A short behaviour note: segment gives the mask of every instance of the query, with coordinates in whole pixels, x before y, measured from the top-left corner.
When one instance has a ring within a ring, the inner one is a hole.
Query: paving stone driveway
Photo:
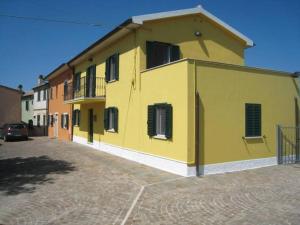
[[[73,225],[105,224],[178,224],[182,225],[203,224],[226,224],[231,225],[256,224],[300,224],[300,165],[286,166],[277,166],[228,174],[207,176],[203,178],[184,178],[141,165],[76,144],[45,138],[36,138],[26,142],[14,142],[4,143],[0,140],[0,225],[66,224]]]

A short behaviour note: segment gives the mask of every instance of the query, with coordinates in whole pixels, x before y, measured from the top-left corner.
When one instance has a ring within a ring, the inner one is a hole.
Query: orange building
[[[48,122],[48,136],[52,138],[56,138],[64,140],[72,140],[72,105],[64,103],[64,95],[67,91],[66,88],[71,85],[67,85],[72,83],[72,71],[67,64],[63,64],[57,68],[49,74],[47,75],[46,79],[48,80],[49,84]]]

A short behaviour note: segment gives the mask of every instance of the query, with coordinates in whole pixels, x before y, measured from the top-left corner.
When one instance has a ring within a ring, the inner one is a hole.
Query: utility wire
[[[54,19],[45,18],[33,17],[17,16],[13,15],[3,14],[0,13],[0,17],[6,17],[18,19],[29,20],[39,21],[48,22],[62,23],[71,24],[82,25],[95,26],[97,27],[102,25],[100,24],[92,23],[76,21],[70,21]]]

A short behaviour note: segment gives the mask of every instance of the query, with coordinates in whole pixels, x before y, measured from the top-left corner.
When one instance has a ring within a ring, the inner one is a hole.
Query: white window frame
[[[67,123],[67,118],[66,120],[68,113],[64,112],[66,113],[62,113],[63,115],[62,119],[63,117],[63,129],[68,129],[67,125],[66,127]]]
[[[114,119],[115,115],[112,109],[109,109],[108,114],[108,122],[109,120],[108,125],[108,131],[113,132],[115,132],[114,126],[115,127],[114,121],[115,123]]]
[[[166,109],[162,107],[157,107],[155,111],[155,129],[156,135],[153,137],[160,138],[166,139]]]

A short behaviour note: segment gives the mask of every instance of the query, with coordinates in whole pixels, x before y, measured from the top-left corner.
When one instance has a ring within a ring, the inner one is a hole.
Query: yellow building
[[[72,59],[66,64],[74,70],[73,84],[65,89],[65,103],[73,104],[73,141],[122,157],[157,168],[185,176],[195,175],[197,171],[202,174],[210,174],[254,168],[277,164],[275,128],[277,124],[295,126],[295,99],[299,100],[293,74],[249,67],[244,66],[244,50],[254,45],[250,39],[200,7],[190,9],[135,16],[126,21]]]

